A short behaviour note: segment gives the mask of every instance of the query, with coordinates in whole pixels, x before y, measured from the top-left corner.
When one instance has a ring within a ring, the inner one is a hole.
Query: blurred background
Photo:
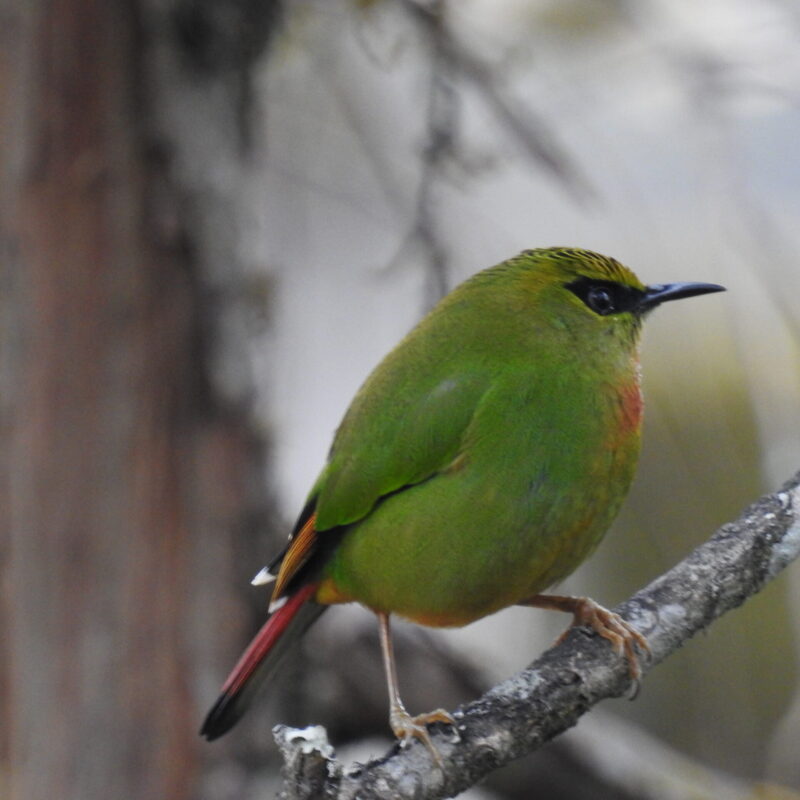
[[[267,595],[248,581],[279,548],[319,469],[341,414],[366,373],[440,295],[468,275],[530,247],[565,245],[595,249],[628,263],[645,282],[712,281],[728,286],[725,296],[663,308],[648,321],[643,352],[646,418],[643,456],[632,495],[601,549],[562,588],[612,606],[665,570],[762,492],[778,487],[800,464],[800,12],[793,0],[372,0],[29,0],[0,0],[0,798],[253,800],[275,796],[280,765],[270,732],[274,723],[323,724],[344,760],[381,755],[390,743],[375,620],[362,608],[335,608],[311,631],[274,688],[230,735],[210,745],[196,736],[200,722],[241,649],[264,617]],[[647,676],[636,702],[606,701],[561,739],[490,777],[470,798],[727,798],[800,796],[798,657],[800,578],[796,567]],[[564,616],[514,608],[457,632],[397,626],[401,688],[412,712],[466,702],[531,661],[567,624]]]

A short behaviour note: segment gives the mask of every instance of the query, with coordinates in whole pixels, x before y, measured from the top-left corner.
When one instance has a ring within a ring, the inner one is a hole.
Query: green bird
[[[286,649],[329,605],[356,601],[377,614],[390,698],[390,726],[399,739],[421,738],[439,760],[425,725],[454,720],[442,709],[412,718],[400,701],[389,628],[391,613],[426,626],[461,626],[515,604],[572,612],[574,625],[589,625],[627,658],[634,680],[641,674],[636,650],[648,651],[646,639],[620,617],[587,598],[540,594],[575,570],[596,548],[618,511],[632,481],[640,448],[642,408],[638,346],[643,316],[662,302],[724,290],[716,284],[686,283],[646,286],[627,268],[613,259],[578,248],[533,249],[474,275],[446,296],[384,359],[360,388],[337,430],[327,462],[314,485],[284,550],[253,582],[274,582],[269,617],[226,681],[200,732],[211,741],[235,725]]]

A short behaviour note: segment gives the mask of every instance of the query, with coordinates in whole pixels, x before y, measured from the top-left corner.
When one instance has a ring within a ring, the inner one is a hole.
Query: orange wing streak
[[[273,591],[272,600],[274,601],[280,598],[289,582],[310,556],[318,534],[315,529],[316,513],[313,513],[292,540],[280,566]]]

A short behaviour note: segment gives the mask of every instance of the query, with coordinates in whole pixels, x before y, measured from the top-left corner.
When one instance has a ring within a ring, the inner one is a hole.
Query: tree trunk
[[[204,703],[241,636],[246,615],[230,589],[237,537],[262,501],[249,496],[261,473],[261,447],[249,427],[244,404],[220,400],[208,364],[215,335],[209,302],[207,266],[195,254],[210,234],[207,214],[188,215],[174,162],[185,145],[159,122],[157,86],[163,75],[148,46],[155,37],[179,49],[181,36],[169,40],[176,15],[117,0],[41,0],[27,3],[0,2],[0,196],[1,330],[0,583],[0,794],[13,800],[184,797],[196,792],[201,742],[196,734]],[[243,145],[236,129],[221,123],[233,153]],[[235,261],[223,244],[216,256]]]

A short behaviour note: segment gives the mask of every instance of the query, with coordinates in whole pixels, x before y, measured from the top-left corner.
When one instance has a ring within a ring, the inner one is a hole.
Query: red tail
[[[288,598],[285,604],[271,615],[248,646],[222,687],[221,694],[204,721],[200,734],[210,741],[219,737],[232,728],[245,712],[257,691],[270,675],[289,646],[298,638],[327,607],[310,600],[317,588],[315,583],[300,588]]]

